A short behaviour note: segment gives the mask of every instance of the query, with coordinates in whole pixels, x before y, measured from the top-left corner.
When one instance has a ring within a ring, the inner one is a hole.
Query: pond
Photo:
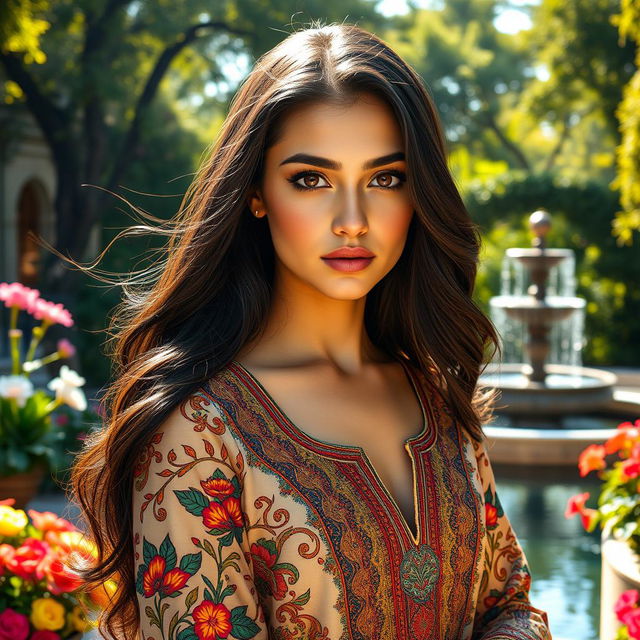
[[[586,505],[594,507],[601,483],[593,471],[585,478],[580,478],[577,466],[566,469],[553,469],[542,467],[511,467],[495,464],[494,469],[497,493],[527,558],[532,577],[530,596],[531,604],[547,612],[553,640],[599,640],[600,561],[600,528],[589,534],[583,529],[579,515],[566,520],[564,513],[568,499],[577,493],[591,492]]]

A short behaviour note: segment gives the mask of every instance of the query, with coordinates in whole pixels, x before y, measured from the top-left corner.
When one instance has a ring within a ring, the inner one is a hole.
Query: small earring
[[[259,217],[259,210],[256,210],[254,215],[257,217]]]

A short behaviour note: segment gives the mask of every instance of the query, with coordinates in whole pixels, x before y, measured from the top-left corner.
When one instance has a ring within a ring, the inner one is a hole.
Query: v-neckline
[[[385,484],[363,447],[359,446],[328,442],[309,434],[295,424],[287,415],[256,376],[236,360],[231,360],[228,366],[245,387],[253,396],[270,404],[280,420],[280,425],[289,437],[293,434],[306,448],[318,453],[318,448],[325,454],[338,453],[349,453],[357,460],[363,461],[390,501],[396,516],[414,545],[419,546],[422,538],[421,515],[419,506],[416,463],[413,453],[413,448],[424,440],[427,435],[431,436],[428,448],[434,445],[438,430],[432,420],[432,414],[427,409],[423,401],[423,387],[409,364],[399,361],[409,381],[420,406],[422,414],[422,424],[418,433],[405,439],[403,443],[404,448],[411,458],[412,468],[412,487],[414,507],[414,519],[415,533],[407,521],[397,501]],[[238,372],[245,375],[238,376]],[[248,386],[247,381],[253,383]]]

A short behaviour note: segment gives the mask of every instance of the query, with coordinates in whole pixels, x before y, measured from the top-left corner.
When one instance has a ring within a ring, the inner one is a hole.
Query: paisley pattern
[[[215,640],[219,638],[293,640],[370,640],[376,638],[400,640],[466,640],[551,639],[546,614],[528,601],[531,576],[526,559],[497,496],[493,474],[484,445],[476,442],[453,418],[441,395],[422,372],[406,364],[406,372],[420,401],[425,418],[421,433],[406,442],[413,463],[418,529],[413,533],[362,448],[319,441],[294,427],[255,377],[234,361],[177,406],[154,433],[136,463],[133,491],[134,542],[141,640]]]
[[[427,602],[428,596],[434,587],[439,577],[440,569],[438,557],[432,549],[427,545],[423,544],[416,548],[411,548],[405,553],[400,567],[401,581],[403,591],[411,598],[417,602],[422,603]]]

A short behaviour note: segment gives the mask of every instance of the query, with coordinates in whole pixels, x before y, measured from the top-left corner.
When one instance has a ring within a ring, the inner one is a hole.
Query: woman
[[[402,639],[551,639],[546,614],[529,603],[530,575],[525,557],[498,499],[480,424],[488,419],[491,397],[479,394],[477,383],[485,355],[498,342],[491,324],[471,301],[480,241],[447,168],[445,142],[434,106],[418,75],[376,36],[346,23],[297,31],[261,58],[236,95],[218,140],[191,186],[174,226],[160,277],[129,296],[117,315],[121,322],[114,358],[120,367],[108,395],[106,429],[89,440],[74,469],[73,486],[101,552],[101,564],[89,575],[96,579],[116,576],[120,586],[105,617],[110,632],[119,638]]]

